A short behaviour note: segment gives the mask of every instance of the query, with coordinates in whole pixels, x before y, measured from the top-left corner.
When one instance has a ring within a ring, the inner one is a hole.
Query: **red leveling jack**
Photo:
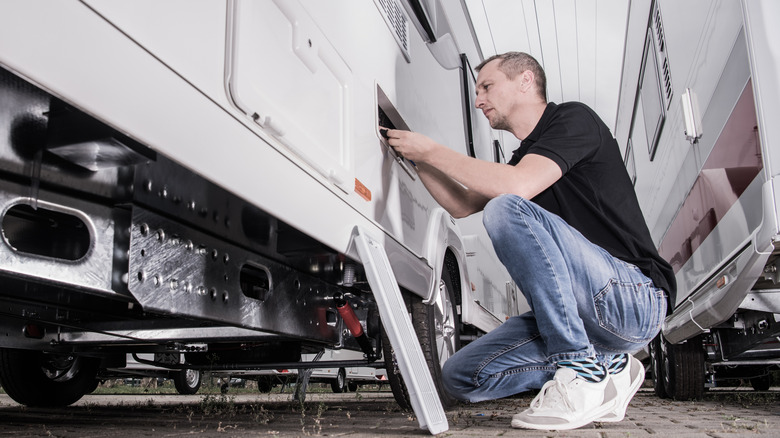
[[[370,338],[366,334],[362,327],[358,318],[346,299],[342,298],[336,298],[335,301],[336,307],[347,328],[358,343],[362,350],[370,361],[376,357]]]

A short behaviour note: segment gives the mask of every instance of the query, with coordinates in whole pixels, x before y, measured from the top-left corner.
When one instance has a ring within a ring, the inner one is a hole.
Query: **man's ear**
[[[530,70],[526,70],[520,74],[520,84],[521,88],[524,92],[528,92],[530,88],[532,88],[535,81],[535,77],[534,73]]]

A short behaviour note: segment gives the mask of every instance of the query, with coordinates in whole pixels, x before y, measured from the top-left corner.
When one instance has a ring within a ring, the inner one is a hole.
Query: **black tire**
[[[0,384],[11,398],[18,403],[32,407],[61,407],[73,404],[95,388],[96,377],[100,363],[99,359],[59,354],[46,354],[36,351],[0,348]]]
[[[661,347],[661,334],[659,333],[650,344],[650,362],[652,373],[653,388],[656,395],[660,398],[665,399],[670,397],[666,392],[664,384],[664,372],[663,374],[664,364],[663,353]]]
[[[257,379],[258,391],[262,393],[270,393],[273,388],[273,384],[272,377],[268,376],[264,376],[266,377],[261,377]]]
[[[436,302],[430,305],[423,303],[421,298],[414,296],[409,299],[408,307],[411,313],[412,324],[417,335],[424,356],[443,407],[448,408],[456,404],[457,400],[448,393],[444,387],[442,380],[442,366],[460,347],[460,317],[457,311],[455,291],[456,280],[454,263],[451,259],[444,263]],[[388,380],[395,398],[401,408],[408,410],[412,409],[407,389],[403,381],[388,338],[384,335],[383,344]]]
[[[703,347],[701,335],[694,337],[681,344],[671,344],[661,336],[660,343],[663,362],[663,369],[662,373],[664,389],[669,398],[680,401],[703,399],[705,389],[706,371],[705,365],[706,353]]]
[[[101,383],[101,381],[96,378],[86,389],[85,391],[85,395],[91,394],[98,388]]]
[[[336,378],[331,380],[331,388],[334,393],[342,393],[347,392],[346,372],[344,368],[340,368],[337,374]]]
[[[395,400],[402,410],[410,411],[413,410],[407,388],[404,382],[391,344],[384,330],[382,332],[382,346],[387,378],[389,384]]]
[[[347,387],[350,392],[355,392],[358,390],[359,386],[359,384],[355,382],[348,382]]]
[[[188,395],[196,394],[201,386],[201,374],[200,370],[186,369],[174,373],[173,380],[176,389],[179,394]]]
[[[756,391],[768,391],[771,385],[772,381],[772,376],[767,370],[767,374],[751,378],[750,381],[752,388]]]

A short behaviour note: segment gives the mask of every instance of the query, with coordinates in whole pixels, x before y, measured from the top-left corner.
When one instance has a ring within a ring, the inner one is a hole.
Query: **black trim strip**
[[[423,28],[430,43],[435,43],[437,39],[427,14],[420,1],[421,0],[407,0],[414,13],[418,21]]]

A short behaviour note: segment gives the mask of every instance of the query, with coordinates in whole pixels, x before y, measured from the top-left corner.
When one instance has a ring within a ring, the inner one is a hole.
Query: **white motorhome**
[[[369,365],[384,355],[390,380],[399,384],[401,374],[409,390],[396,393],[416,411],[420,425],[437,434],[447,428],[437,391],[441,363],[468,337],[490,330],[524,307],[485,238],[478,219],[456,222],[432,200],[417,177],[414,164],[394,155],[378,133],[379,124],[418,130],[466,153],[499,160],[492,132],[473,107],[473,66],[481,60],[463,2],[423,0],[326,1],[306,0],[67,0],[45,1],[11,0],[0,2],[0,273],[3,286],[0,290],[0,383],[15,400],[28,405],[68,405],[86,393],[99,367],[122,368],[127,352],[184,354],[186,364],[158,364],[174,369],[258,369],[298,363],[302,353],[344,348],[364,352],[366,358],[350,365]]]
[[[625,159],[652,234],[661,255],[673,265],[679,290],[661,334],[650,346],[655,391],[660,395],[679,399],[700,398],[707,383],[715,385],[720,378],[749,378],[756,389],[767,389],[771,380],[768,371],[780,363],[780,298],[777,243],[780,236],[778,176],[780,145],[777,122],[780,118],[780,35],[775,21],[780,15],[780,6],[774,1],[732,0],[702,1],[646,0],[632,2],[626,44],[616,136],[625,149]]]

